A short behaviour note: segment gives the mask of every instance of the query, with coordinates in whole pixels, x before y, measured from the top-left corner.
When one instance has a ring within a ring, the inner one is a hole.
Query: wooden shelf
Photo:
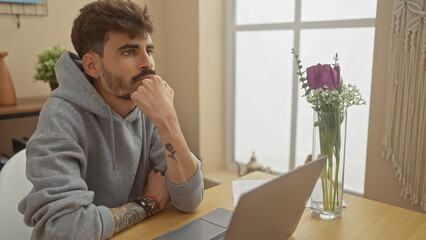
[[[36,116],[38,116],[40,112],[43,105],[48,98],[48,96],[40,96],[38,97],[33,97],[19,98],[17,99],[17,103],[16,105],[4,106],[0,106],[0,120],[7,119],[23,117]]]

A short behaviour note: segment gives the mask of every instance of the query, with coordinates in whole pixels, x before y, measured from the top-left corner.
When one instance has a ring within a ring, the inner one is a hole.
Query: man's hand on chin
[[[136,91],[131,94],[131,98],[135,103],[136,105],[159,129],[171,121],[177,119],[176,113],[173,105],[174,93],[173,89],[168,85],[166,81],[162,80],[160,76],[156,75],[152,75],[148,78],[143,79],[141,84]]]

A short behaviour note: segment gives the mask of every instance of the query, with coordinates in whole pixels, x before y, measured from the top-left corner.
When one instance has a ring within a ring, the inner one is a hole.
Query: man
[[[74,21],[71,38],[78,55],[68,52],[59,59],[55,67],[60,87],[53,92],[41,111],[38,126],[27,146],[27,176],[34,186],[32,190],[19,204],[19,211],[24,214],[24,223],[34,227],[32,239],[105,239],[135,224],[165,208],[170,198],[176,208],[184,212],[193,212],[203,198],[203,184],[199,161],[190,152],[180,128],[173,104],[174,91],[154,72],[153,45],[151,38],[152,26],[146,7],[142,9],[131,1],[111,0],[100,0],[89,4],[80,10],[80,14]]]

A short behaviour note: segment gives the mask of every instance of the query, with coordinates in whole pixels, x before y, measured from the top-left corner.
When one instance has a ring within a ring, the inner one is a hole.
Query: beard
[[[132,92],[136,91],[136,90],[138,86],[135,86],[135,83],[142,77],[146,75],[156,75],[156,72],[152,69],[144,69],[139,73],[133,76],[132,76],[130,80],[127,80],[120,76],[115,75],[105,67],[105,65],[101,61],[102,74],[109,89],[116,97],[123,99],[130,100],[130,96]]]

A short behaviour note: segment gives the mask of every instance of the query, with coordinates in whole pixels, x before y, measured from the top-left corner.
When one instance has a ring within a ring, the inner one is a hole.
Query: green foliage
[[[54,68],[57,61],[60,57],[66,50],[62,48],[58,45],[57,45],[46,50],[39,55],[38,56],[38,61],[35,66],[36,72],[34,76],[35,79],[50,83],[54,83],[57,82],[57,81]]]
[[[302,84],[302,88],[305,90],[305,94],[302,96],[307,96],[310,94],[311,90],[309,87],[309,85],[306,78],[304,77],[305,71],[302,71],[303,65],[301,65],[301,60],[299,59],[299,55],[297,54],[293,48],[291,53],[292,53],[297,63],[297,67],[298,69],[296,73],[298,76],[299,74],[299,80]]]

